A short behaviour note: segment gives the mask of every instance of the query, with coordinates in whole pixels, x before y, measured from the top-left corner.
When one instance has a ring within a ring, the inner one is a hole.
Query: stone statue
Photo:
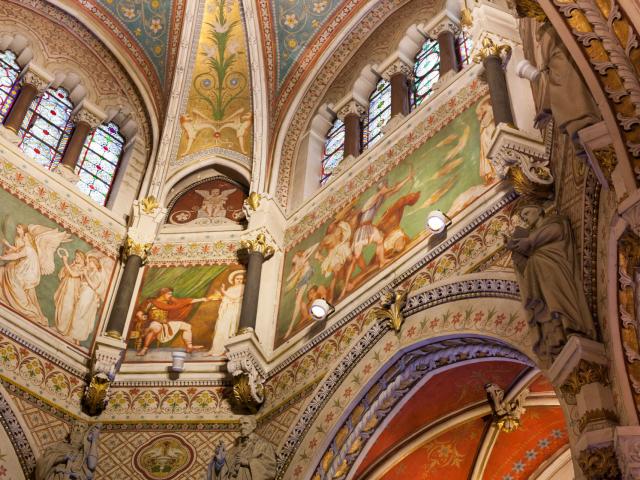
[[[536,204],[524,204],[518,213],[530,229],[516,228],[512,237],[507,239],[506,248],[512,251],[512,258],[520,287],[523,304],[529,314],[529,325],[538,332],[538,339],[533,349],[547,366],[559,354],[566,342],[568,335],[575,334],[595,339],[595,330],[591,314],[588,308],[580,279],[577,254],[569,221],[566,217],[558,215],[545,216],[544,208]]]
[[[243,417],[240,421],[240,436],[233,447],[231,447],[227,453],[222,440],[216,448],[214,456],[208,467],[207,480],[274,480],[276,475],[276,455],[273,446],[255,433],[256,422],[254,417]]]
[[[35,480],[93,480],[98,458],[98,443],[100,428],[97,424],[87,428],[77,422],[71,429],[68,439],[55,443],[46,449],[36,463]]]
[[[535,128],[544,128],[552,116],[560,129],[568,134],[573,140],[577,140],[577,133],[580,129],[598,122],[600,118],[599,110],[570,55],[550,22],[546,21],[537,26],[536,38],[539,43],[541,58],[540,71],[544,74],[547,84],[540,111],[535,119]]]

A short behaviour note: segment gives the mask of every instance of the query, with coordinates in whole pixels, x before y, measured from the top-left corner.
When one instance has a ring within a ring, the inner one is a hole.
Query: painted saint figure
[[[4,251],[0,256],[0,260],[5,262],[0,268],[0,300],[25,318],[43,325],[48,326],[49,322],[42,311],[36,293],[36,288],[39,284],[42,276],[53,274],[55,269],[54,253],[60,244],[71,240],[70,235],[66,232],[37,225],[28,225],[18,224],[16,228],[14,245],[3,239]]]
[[[276,455],[274,447],[267,441],[255,433],[256,421],[253,417],[242,417],[240,421],[240,435],[236,442],[227,452],[221,441],[216,448],[214,456],[209,464],[206,480],[274,480],[276,475]]]
[[[79,424],[74,424],[67,440],[55,443],[48,447],[37,461],[34,476],[35,480],[90,480],[94,478],[94,473],[97,466],[98,454],[99,426],[95,425],[85,429]]]
[[[215,326],[211,348],[206,354],[210,356],[224,354],[224,343],[230,338],[235,335],[237,331],[244,289],[245,272],[241,270],[233,271],[229,276],[228,280],[231,285],[227,288],[221,287],[220,292],[222,297]]]
[[[137,356],[145,356],[151,344],[155,339],[162,343],[166,343],[172,340],[180,333],[185,344],[187,353],[191,353],[194,349],[203,348],[199,346],[192,346],[192,326],[185,320],[188,316],[193,304],[210,301],[215,297],[195,298],[177,298],[173,296],[173,289],[166,287],[160,289],[157,297],[145,300],[138,309],[145,313],[151,321],[144,333],[144,342],[142,348],[138,351]]]

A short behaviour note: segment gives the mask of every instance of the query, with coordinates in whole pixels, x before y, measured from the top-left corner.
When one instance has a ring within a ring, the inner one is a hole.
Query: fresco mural
[[[115,261],[28,206],[4,190],[0,189],[0,302],[28,321],[48,329],[72,344],[87,350],[93,341],[97,321],[101,313],[115,265]]]
[[[180,118],[182,133],[178,154],[178,158],[214,147],[232,150],[250,157],[252,145],[252,115],[250,93],[250,79],[246,44],[239,0],[209,0],[206,4],[190,93],[185,112]]]
[[[217,177],[199,182],[180,194],[170,207],[170,211],[166,223],[180,225],[188,224],[193,225],[214,225],[237,224],[244,220],[245,216],[242,208],[246,193],[243,187],[223,177]]]
[[[245,272],[242,266],[235,264],[193,266],[147,267],[144,273],[133,317],[128,335],[128,348],[126,359],[130,361],[171,361],[171,352],[176,349],[186,350],[190,355],[189,360],[210,360],[224,355],[224,342],[236,333],[239,319],[245,278]]]
[[[428,212],[438,209],[453,216],[479,196],[494,179],[490,166],[480,155],[480,146],[486,135],[484,131],[487,101],[484,97],[437,133],[351,202],[311,234],[288,251],[285,257],[284,277],[275,342],[277,347],[312,322],[307,308],[316,298],[324,298],[335,304],[428,235],[425,225]]]

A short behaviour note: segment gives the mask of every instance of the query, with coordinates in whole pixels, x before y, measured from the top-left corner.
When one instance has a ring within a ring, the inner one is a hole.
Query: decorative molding
[[[411,81],[414,77],[413,67],[409,65],[402,60],[401,59],[397,59],[386,68],[382,74],[382,76],[386,81],[390,81],[391,77],[399,73]]]
[[[599,383],[607,387],[610,383],[608,376],[608,369],[607,365],[581,359],[576,366],[571,372],[560,387],[560,390],[568,403],[575,403],[574,400],[584,386],[594,383]]]
[[[188,242],[175,242],[158,241],[154,243],[150,250],[148,265],[154,267],[183,266],[238,263],[237,252],[239,245],[239,240],[216,240],[218,241]]]
[[[233,377],[233,396],[239,406],[254,415],[263,404],[265,399],[264,378],[262,374],[263,370],[255,365],[259,365],[249,352],[245,352],[243,356],[239,354],[227,362],[227,369]]]
[[[35,469],[36,461],[35,456],[27,438],[14,412],[11,408],[7,400],[0,393],[0,421],[11,442],[18,459],[26,478],[31,478],[31,475]]]
[[[617,427],[615,431],[615,447],[617,459],[622,471],[622,478],[625,480],[632,480],[640,478],[640,435],[636,426],[628,426],[624,427]]]
[[[586,479],[616,479],[621,478],[621,474],[618,463],[615,450],[613,446],[607,446],[603,447],[590,447],[580,452],[577,461]]]
[[[136,242],[128,235],[123,246],[122,255],[122,260],[125,261],[132,255],[140,257],[143,265],[147,263],[149,254],[151,253],[152,243],[140,243]]]
[[[617,158],[615,150],[612,144],[604,147],[595,149],[592,151],[602,171],[610,185],[612,184],[611,174],[617,165]]]
[[[355,100],[351,99],[345,105],[338,109],[337,116],[343,122],[348,115],[355,115],[361,118],[367,113],[368,109]]]
[[[598,408],[594,409],[588,410],[578,419],[578,429],[581,434],[589,424],[594,423],[600,424],[604,423],[616,425],[619,420],[617,414],[612,410],[605,408]]]
[[[437,39],[441,33],[446,32],[450,33],[454,35],[458,35],[461,30],[459,23],[448,17],[430,29],[428,33],[431,38]]]

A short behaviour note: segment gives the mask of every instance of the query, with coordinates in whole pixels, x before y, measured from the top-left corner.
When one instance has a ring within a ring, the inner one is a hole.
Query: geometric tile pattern
[[[68,435],[71,425],[63,420],[53,415],[42,410],[30,402],[18,396],[12,396],[12,399],[17,408],[19,414],[22,418],[26,428],[33,437],[38,451],[42,452],[44,448],[56,442],[64,439]]]

